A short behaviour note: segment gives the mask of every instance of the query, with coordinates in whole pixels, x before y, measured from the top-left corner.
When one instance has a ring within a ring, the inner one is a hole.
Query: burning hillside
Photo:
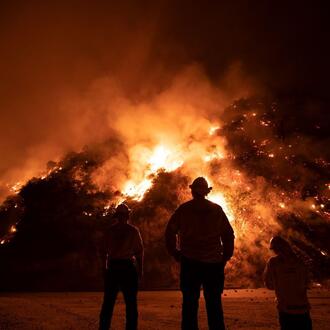
[[[109,216],[116,205],[125,200],[132,208],[132,222],[140,227],[146,248],[146,270],[145,287],[174,287],[178,272],[164,248],[164,229],[170,215],[180,203],[190,198],[188,186],[196,176],[205,176],[214,189],[207,198],[221,205],[227,214],[235,230],[236,242],[234,257],[227,269],[228,284],[235,286],[260,285],[262,272],[268,256],[268,241],[273,234],[281,233],[291,241],[296,251],[308,263],[316,281],[329,279],[329,263],[330,196],[328,136],[329,128],[322,118],[314,116],[312,122],[306,111],[297,116],[303,105],[286,99],[275,102],[256,98],[240,99],[225,107],[218,91],[206,84],[195,89],[195,84],[181,79],[172,91],[163,93],[151,101],[133,105],[116,101],[118,108],[109,139],[87,146],[80,152],[70,153],[58,162],[49,162],[46,172],[24,184],[18,182],[12,186],[13,195],[8,197],[1,207],[0,242],[0,258],[3,268],[1,275],[1,289],[87,289],[101,288],[101,262],[102,237],[110,223]],[[291,115],[287,117],[287,108],[291,107]]]

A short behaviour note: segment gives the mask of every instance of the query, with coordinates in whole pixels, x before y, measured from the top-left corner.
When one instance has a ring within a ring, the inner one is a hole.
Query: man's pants
[[[311,330],[312,328],[312,320],[311,320],[309,312],[302,314],[292,314],[281,312],[279,312],[279,320],[281,328],[281,330],[297,330],[295,329],[304,330]]]
[[[180,285],[183,297],[182,312],[182,330],[198,330],[198,309],[201,285],[203,288],[206,306],[209,329],[212,330],[220,330],[225,329],[222,306],[221,299],[221,295],[223,291],[224,283],[224,267],[223,263],[209,263],[201,262],[182,257],[181,262]]]
[[[99,330],[107,330],[110,328],[113,311],[116,300],[119,290],[121,290],[123,294],[126,307],[126,330],[136,330],[138,317],[137,305],[138,277],[136,268],[134,264],[131,260],[110,260],[105,276],[104,298],[100,315],[100,319]]]

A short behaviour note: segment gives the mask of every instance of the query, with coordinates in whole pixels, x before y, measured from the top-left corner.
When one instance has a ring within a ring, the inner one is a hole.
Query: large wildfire
[[[145,242],[146,254],[146,287],[174,287],[178,271],[165,251],[163,235],[167,221],[177,206],[191,197],[188,185],[196,176],[204,176],[213,188],[207,198],[222,206],[233,226],[236,238],[235,254],[227,269],[228,285],[235,286],[261,285],[261,275],[269,254],[268,243],[272,235],[280,233],[289,239],[297,253],[308,263],[316,282],[323,281],[329,277],[329,255],[330,204],[329,157],[326,139],[322,134],[327,129],[322,122],[305,122],[301,126],[295,116],[286,116],[286,108],[297,106],[293,103],[250,97],[231,100],[204,79],[192,79],[186,75],[176,80],[170,88],[143,102],[130,102],[118,96],[107,103],[108,110],[103,113],[108,136],[103,141],[92,143],[79,152],[71,152],[58,162],[50,161],[46,172],[26,182],[17,182],[10,186],[12,193],[1,206],[0,257],[7,270],[3,276],[10,287],[18,287],[9,280],[14,272],[23,271],[29,274],[25,286],[46,288],[49,282],[55,288],[81,288],[92,278],[100,284],[99,263],[102,235],[111,221],[109,216],[118,203],[125,201],[132,207],[132,222],[140,227]],[[83,274],[80,284],[73,283],[72,274]],[[54,285],[54,277],[61,278],[63,284]]]

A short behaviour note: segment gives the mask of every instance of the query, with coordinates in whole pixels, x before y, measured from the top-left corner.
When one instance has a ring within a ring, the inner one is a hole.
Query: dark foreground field
[[[81,293],[1,293],[0,298],[0,329],[80,329],[97,329],[98,315],[102,297],[102,293]],[[265,289],[249,290],[226,290],[223,299],[226,321],[228,329],[278,329],[273,293]],[[180,329],[180,291],[156,291],[154,292],[140,292],[139,297],[139,303],[140,321],[139,326],[140,330],[149,329]],[[310,301],[312,306],[312,316],[315,330],[322,329],[330,329],[330,290],[315,289],[309,292]],[[124,307],[121,295],[116,306],[112,329],[124,329]],[[201,298],[200,319],[200,329],[207,329],[204,302]]]

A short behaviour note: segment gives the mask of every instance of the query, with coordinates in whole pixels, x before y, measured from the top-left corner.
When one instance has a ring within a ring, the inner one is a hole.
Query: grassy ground
[[[0,293],[0,330],[27,329],[75,329],[79,330],[90,329],[97,329],[99,311],[102,300],[102,293],[92,293],[88,292],[74,293]],[[226,290],[223,297],[223,301],[226,324],[229,329],[278,329],[277,318],[273,293],[265,289],[250,290]],[[150,329],[154,330],[161,329],[171,330],[180,328],[181,294],[177,291],[156,291],[152,292],[139,292],[139,329],[144,330]],[[309,294],[312,310],[313,325],[315,330],[329,329],[330,319],[330,290],[313,289]],[[124,330],[124,321],[125,317],[123,301],[121,295],[115,308],[112,329]],[[206,316],[203,298],[201,298],[199,319],[200,329],[207,329]]]

